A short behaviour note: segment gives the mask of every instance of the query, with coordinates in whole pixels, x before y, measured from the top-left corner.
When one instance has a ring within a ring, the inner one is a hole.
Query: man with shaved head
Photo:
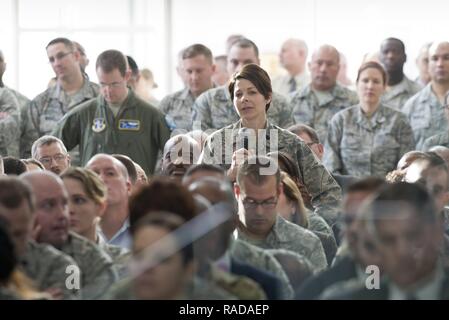
[[[304,40],[291,38],[285,41],[282,45],[279,55],[280,64],[287,71],[286,75],[279,76],[272,81],[273,90],[285,95],[286,96],[290,96],[294,91],[298,91],[307,85],[311,79],[305,67],[308,53],[307,45]]]
[[[404,74],[403,67],[407,59],[404,43],[400,40],[395,38],[386,38],[381,44],[379,58],[388,75],[388,82],[386,90],[382,97],[382,102],[391,107],[401,111],[406,101],[420,90],[419,85],[412,81]]]
[[[92,242],[74,233],[69,231],[69,219],[68,194],[61,179],[54,173],[47,171],[35,171],[22,174],[21,179],[29,183],[36,200],[35,219],[36,226],[35,237],[37,242],[48,244],[65,253],[73,258],[79,267],[79,271],[81,275],[80,284],[82,298],[91,299],[99,298],[109,287],[113,283],[117,280],[117,275],[110,257]]]
[[[335,47],[328,45],[322,45],[313,54],[309,66],[312,79],[310,84],[303,90],[294,94],[292,98],[293,115],[295,123],[300,123],[308,125],[316,130],[321,141],[325,141],[328,129],[328,124],[333,115],[342,110],[357,103],[358,99],[356,93],[344,87],[337,83],[337,78],[340,62],[340,55]]]
[[[97,154],[88,161],[86,168],[90,169],[98,174],[107,187],[107,205],[106,210],[100,222],[101,230],[99,234],[107,243],[123,247],[129,249],[131,248],[131,237],[129,229],[129,218],[128,200],[131,190],[131,184],[126,167],[117,159],[112,156],[105,154]]]
[[[195,139],[187,135],[176,135],[168,140],[164,147],[162,163],[162,174],[170,177],[181,182],[182,179],[188,168],[197,163],[199,156],[201,152],[200,147]]]
[[[445,99],[446,95],[449,90],[449,41],[438,41],[433,43],[429,49],[429,71],[431,79],[430,83],[406,102],[403,111],[408,117],[414,136],[416,143],[416,149],[422,150],[426,139],[442,132],[447,132],[449,128],[447,120],[445,116]]]

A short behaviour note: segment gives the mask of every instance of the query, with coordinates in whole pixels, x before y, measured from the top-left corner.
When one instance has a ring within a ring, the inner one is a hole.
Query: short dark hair
[[[356,82],[358,82],[360,78],[361,73],[366,70],[371,68],[376,69],[381,73],[383,81],[383,83],[385,86],[388,82],[388,75],[383,66],[380,64],[374,61],[369,61],[367,62],[362,64],[359,69],[358,72]]]
[[[135,236],[139,229],[149,226],[155,226],[159,227],[164,228],[170,233],[175,233],[177,229],[183,225],[185,221],[179,215],[168,212],[159,211],[155,211],[150,214],[142,217],[137,221],[133,229],[131,229],[132,236]],[[179,249],[183,259],[183,263],[186,264],[193,260],[194,255],[192,243],[188,243],[185,247]],[[177,239],[175,234],[174,234],[176,241]]]
[[[201,171],[208,171],[215,172],[221,174],[226,175],[226,173],[224,169],[217,165],[202,163],[200,164],[192,165],[186,172],[184,176],[185,178],[189,177],[195,173]]]
[[[136,76],[138,76],[140,72],[139,69],[139,68],[136,62],[131,56],[128,55],[126,56],[128,65],[131,70],[133,75]]]
[[[303,133],[306,133],[314,143],[319,144],[320,142],[319,138],[317,134],[316,130],[309,126],[304,124],[296,124],[288,128],[288,132],[289,131],[297,135],[299,135]]]
[[[131,158],[125,155],[121,154],[112,154],[112,158],[113,157],[118,160],[125,166],[128,173],[128,175],[132,184],[134,185],[136,183],[137,179],[137,171],[133,161]]]
[[[63,37],[59,37],[52,40],[47,44],[46,48],[47,50],[49,46],[54,45],[59,43],[63,43],[66,47],[68,49],[73,52],[74,50],[75,52],[75,47],[72,41],[67,38]]]
[[[213,62],[213,56],[211,50],[207,47],[202,44],[194,44],[190,46],[189,46],[183,50],[182,51],[181,55],[183,60],[188,59],[190,59],[200,55],[204,55],[209,63],[212,64]]]
[[[34,211],[35,206],[35,202],[33,193],[31,188],[26,181],[18,178],[9,176],[10,177],[0,177],[0,204],[7,209],[16,209],[23,203],[24,199],[28,204],[31,211]]]
[[[248,178],[252,183],[259,185],[265,183],[269,177],[274,176],[276,179],[276,185],[280,184],[281,180],[279,167],[277,161],[271,157],[263,156],[254,156],[248,158],[238,167],[236,180],[238,185],[241,189],[244,189],[244,178]],[[275,168],[274,174],[262,174],[263,171],[269,168]]]
[[[235,99],[234,98],[234,90],[236,82],[240,79],[244,79],[250,81],[264,97],[266,99],[272,98],[272,90],[271,81],[269,76],[267,72],[259,66],[255,64],[247,64],[239,71],[235,73],[232,77],[228,87],[229,92],[231,96],[231,100]],[[266,106],[266,112],[270,105],[269,101]]]
[[[230,49],[235,46],[241,48],[253,48],[254,51],[257,58],[259,57],[259,50],[256,44],[252,41],[251,40],[244,37],[242,37],[235,40],[230,47]]]
[[[120,51],[111,49],[112,50],[107,50],[101,53],[98,57],[96,63],[96,70],[100,68],[106,73],[111,73],[114,69],[118,69],[120,73],[124,78],[128,69],[128,65],[127,60],[124,54]]]
[[[414,184],[403,182],[396,182],[398,183],[385,184],[374,197],[367,209],[369,221],[373,227],[381,219],[396,215],[401,214],[405,204],[411,207],[414,215],[422,222],[430,224],[435,224],[438,220],[434,200],[424,187],[419,184]]]
[[[25,163],[21,160],[17,158],[9,156],[3,158],[4,169],[4,173],[8,175],[16,175],[18,176],[23,173],[27,171],[27,168]]]
[[[142,187],[131,196],[129,203],[129,217],[131,231],[135,226],[137,221],[148,213],[154,211],[166,211],[171,212],[180,216],[187,221],[192,219],[196,214],[196,206],[192,195],[187,189],[187,188],[172,180],[164,177],[159,177],[150,181],[149,184]]]
[[[371,193],[375,192],[385,185],[386,181],[383,179],[379,177],[368,177],[363,179],[362,179],[350,184],[347,188],[346,193],[361,192],[367,192]]]
[[[382,44],[387,41],[392,41],[397,42],[400,46],[402,50],[402,53],[406,54],[405,53],[405,45],[403,41],[397,38],[391,37],[388,38],[382,41]]]

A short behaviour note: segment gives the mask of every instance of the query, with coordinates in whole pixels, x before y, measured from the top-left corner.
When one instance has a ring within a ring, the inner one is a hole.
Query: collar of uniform
[[[86,100],[93,98],[95,98],[96,94],[95,94],[94,90],[92,90],[90,86],[94,84],[90,82],[86,76],[83,76],[83,85],[80,90],[75,93],[74,96],[76,95],[80,95],[81,96]],[[66,95],[59,82],[57,81],[55,86],[50,88],[49,87],[50,93],[50,98],[59,100],[59,101],[64,103],[65,101],[65,95]]]
[[[126,98],[123,102],[120,111],[119,109],[119,113],[124,110],[132,108],[136,108],[136,102],[137,102],[135,93],[130,89],[128,89],[128,94]],[[97,99],[99,100],[101,106],[102,106],[109,109],[108,104],[103,95],[98,95]]]
[[[397,84],[384,93],[384,96],[390,99],[403,93],[408,93],[412,91],[410,80],[404,75],[403,79]]]
[[[336,83],[334,87],[330,90],[328,90],[328,91],[333,98],[332,100],[326,101],[323,103],[318,106],[323,106],[336,99],[337,98],[342,99],[346,99],[347,95],[345,90],[342,86],[337,83]],[[303,90],[299,92],[299,97],[302,98],[307,97],[313,94],[312,84],[308,84]]]
[[[381,103],[378,107],[378,108],[371,118],[366,117],[362,110],[362,108],[359,104],[356,108],[356,122],[362,126],[367,128],[370,129],[374,127],[378,124],[383,124],[386,120],[385,113],[385,109],[383,105]]]
[[[178,99],[181,100],[185,100],[189,98],[192,98],[194,101],[195,99],[193,95],[187,87],[183,88],[185,89],[182,89]]]
[[[233,140],[231,141],[235,141],[235,139],[239,134],[240,129],[242,129],[242,120],[240,120],[238,121],[232,125],[231,129],[232,131],[232,136]],[[265,129],[267,133],[266,137],[269,141],[269,135],[270,129],[276,129],[267,119],[266,122],[265,128],[262,129]]]
[[[419,101],[418,104],[433,105],[439,106],[441,105],[438,100],[432,89],[431,83],[430,83],[427,85],[420,91],[418,101]]]

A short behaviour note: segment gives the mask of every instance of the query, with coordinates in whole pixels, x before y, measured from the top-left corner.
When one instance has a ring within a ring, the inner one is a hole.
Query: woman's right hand
[[[231,165],[230,169],[227,171],[227,175],[230,180],[230,181],[235,182],[236,180],[237,170],[238,166],[242,164],[246,159],[254,155],[254,153],[250,150],[248,150],[244,148],[240,148],[233,153]]]

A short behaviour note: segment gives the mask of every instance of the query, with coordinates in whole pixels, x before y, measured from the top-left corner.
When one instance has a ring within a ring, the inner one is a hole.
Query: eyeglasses
[[[56,163],[60,163],[62,162],[66,159],[66,155],[64,154],[57,154],[52,157],[51,156],[43,157],[39,159],[38,160],[45,166],[47,166],[51,164],[51,163],[53,159]]]
[[[123,81],[119,82],[114,82],[109,84],[101,83],[100,84],[101,89],[104,89],[108,87],[112,89],[122,87],[125,82]]]
[[[246,198],[242,200],[243,206],[248,210],[252,210],[256,209],[259,204],[264,209],[274,209],[276,206],[278,202],[278,198],[276,197],[272,198],[261,201],[257,201],[253,199],[248,199]]]
[[[67,53],[60,52],[53,57],[54,56],[50,57],[49,58],[49,63],[53,63],[57,60],[59,61],[61,60],[70,54],[74,53],[72,51],[68,52],[65,52]]]

